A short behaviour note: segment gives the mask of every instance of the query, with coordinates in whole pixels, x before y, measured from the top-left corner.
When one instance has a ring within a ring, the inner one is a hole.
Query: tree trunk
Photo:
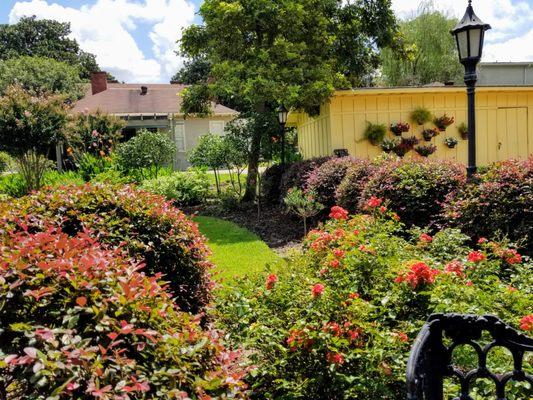
[[[263,133],[262,129],[255,124],[254,125],[254,130],[251,143],[250,154],[248,162],[248,172],[246,184],[246,190],[243,198],[243,202],[250,202],[255,200],[257,192],[257,187],[259,170],[259,166],[261,147],[261,137]],[[259,113],[265,112],[266,106],[264,103],[259,106],[255,109]]]

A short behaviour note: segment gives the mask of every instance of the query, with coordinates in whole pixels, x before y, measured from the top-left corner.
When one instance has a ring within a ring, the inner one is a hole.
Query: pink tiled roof
[[[108,83],[107,90],[93,95],[90,88],[85,97],[77,102],[73,110],[75,112],[82,112],[86,111],[93,112],[97,110],[103,111],[112,114],[125,114],[136,115],[143,114],[147,115],[156,113],[159,114],[181,114],[181,96],[178,94],[187,86],[178,84],[126,84]],[[222,105],[213,103],[213,111],[215,115],[236,115],[236,111]],[[141,86],[145,86],[149,89],[145,95],[141,95]]]

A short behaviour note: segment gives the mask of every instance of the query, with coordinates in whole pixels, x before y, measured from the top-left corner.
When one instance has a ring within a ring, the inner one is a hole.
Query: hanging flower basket
[[[435,125],[439,131],[444,132],[447,128],[448,127],[454,123],[455,121],[454,117],[448,117],[445,113],[444,116],[439,117],[434,119],[434,121],[433,121]]]
[[[457,146],[458,142],[459,141],[455,138],[451,137],[447,137],[445,140],[445,144],[451,149],[455,148]]]
[[[435,137],[439,135],[439,133],[437,130],[433,129],[425,129],[422,133],[424,140],[428,142],[432,140]]]
[[[414,146],[415,146],[419,143],[419,139],[418,139],[414,136],[412,136],[408,138],[402,138],[401,140],[393,150],[394,153],[400,157],[404,157],[409,151],[413,150]]]
[[[429,145],[424,145],[416,147],[415,150],[420,156],[427,157],[432,154],[436,152],[437,148],[435,145],[431,144]]]
[[[401,142],[401,140],[395,139],[384,139],[380,146],[385,153],[389,153],[395,150],[395,149]]]
[[[463,140],[468,140],[468,128],[467,124],[463,122],[457,128]]]
[[[401,136],[403,132],[409,132],[410,128],[410,124],[406,123],[398,122],[400,123],[392,124],[391,123],[390,130],[393,134],[397,136]]]

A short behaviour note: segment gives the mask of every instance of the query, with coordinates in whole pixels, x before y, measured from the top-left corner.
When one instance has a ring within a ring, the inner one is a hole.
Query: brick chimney
[[[104,91],[107,90],[107,73],[102,71],[103,72],[93,72],[91,75],[91,80],[92,94],[94,95]]]

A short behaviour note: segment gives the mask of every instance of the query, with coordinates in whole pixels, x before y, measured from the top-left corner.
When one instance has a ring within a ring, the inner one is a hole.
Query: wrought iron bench
[[[456,400],[471,400],[471,390],[478,379],[488,379],[495,383],[497,400],[506,400],[506,387],[509,381],[527,381],[533,389],[533,376],[526,373],[523,368],[524,355],[528,352],[533,352],[533,339],[526,337],[494,316],[485,316],[450,314],[437,314],[431,316],[420,332],[412,348],[407,369],[408,400],[443,400],[444,396],[443,389],[445,378],[458,378],[461,388]],[[490,350],[499,346],[509,350],[513,357],[514,370],[503,374],[494,374],[487,366],[487,356]],[[472,346],[478,356],[477,367],[466,372],[453,364],[453,353],[456,348],[462,345]],[[488,332],[491,341],[483,347],[479,342],[482,337],[483,332]],[[533,400],[533,390],[524,400]]]

